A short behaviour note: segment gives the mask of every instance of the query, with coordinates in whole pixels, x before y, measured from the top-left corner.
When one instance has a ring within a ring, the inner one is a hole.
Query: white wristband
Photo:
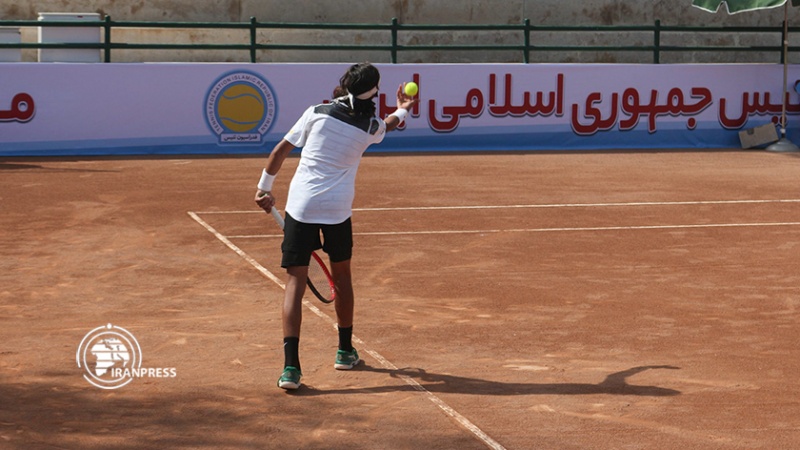
[[[401,108],[397,108],[396,111],[391,114],[390,115],[398,118],[400,123],[402,123],[409,113],[408,110]]]
[[[259,190],[266,191],[271,191],[272,187],[275,177],[275,175],[269,175],[264,168],[262,172],[261,178],[257,186]]]

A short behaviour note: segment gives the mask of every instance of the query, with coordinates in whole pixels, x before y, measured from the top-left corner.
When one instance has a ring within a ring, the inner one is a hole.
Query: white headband
[[[376,86],[370,90],[361,94],[360,94],[355,98],[362,100],[367,100],[372,98],[378,91],[378,87]]]

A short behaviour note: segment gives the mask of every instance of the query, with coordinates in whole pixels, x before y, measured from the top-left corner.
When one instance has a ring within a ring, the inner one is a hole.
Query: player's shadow
[[[42,169],[41,165],[30,164],[16,163],[9,163],[0,161],[0,170],[14,170],[37,169]]]
[[[587,383],[535,383],[505,382],[433,373],[417,368],[389,369],[372,367],[362,363],[356,370],[388,374],[393,378],[400,379],[404,383],[371,387],[323,390],[308,385],[295,392],[299,395],[326,395],[330,394],[377,393],[420,390],[420,387],[432,393],[448,393],[503,396],[526,395],[586,395],[597,394],[647,396],[659,397],[681,395],[680,391],[662,387],[630,384],[628,378],[648,370],[662,369],[677,370],[681,368],[667,365],[641,366],[609,374],[604,380],[597,384]]]
[[[119,172],[119,170],[98,169],[84,168],[49,167],[38,164],[34,164],[23,162],[11,162],[0,160],[0,171],[4,171],[23,170],[37,172],[68,173],[112,173]]]

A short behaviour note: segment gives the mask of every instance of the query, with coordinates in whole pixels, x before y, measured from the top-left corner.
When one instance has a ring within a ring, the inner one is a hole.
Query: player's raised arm
[[[405,119],[408,114],[409,109],[419,101],[417,97],[410,96],[405,93],[401,83],[398,87],[396,94],[397,102],[397,110],[385,118],[384,121],[386,124],[386,132],[391,131],[397,128]]]

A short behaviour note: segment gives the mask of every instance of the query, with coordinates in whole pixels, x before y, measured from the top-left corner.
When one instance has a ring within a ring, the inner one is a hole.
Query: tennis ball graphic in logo
[[[232,132],[241,133],[249,132],[257,128],[264,119],[266,111],[265,100],[261,92],[254,86],[250,84],[233,84],[224,89],[220,94],[218,101],[218,111],[219,119],[222,125]]]
[[[235,71],[224,74],[213,83],[207,91],[203,104],[206,125],[216,136],[220,145],[260,145],[272,126],[277,114],[277,99],[267,79],[258,74],[247,71]]]

